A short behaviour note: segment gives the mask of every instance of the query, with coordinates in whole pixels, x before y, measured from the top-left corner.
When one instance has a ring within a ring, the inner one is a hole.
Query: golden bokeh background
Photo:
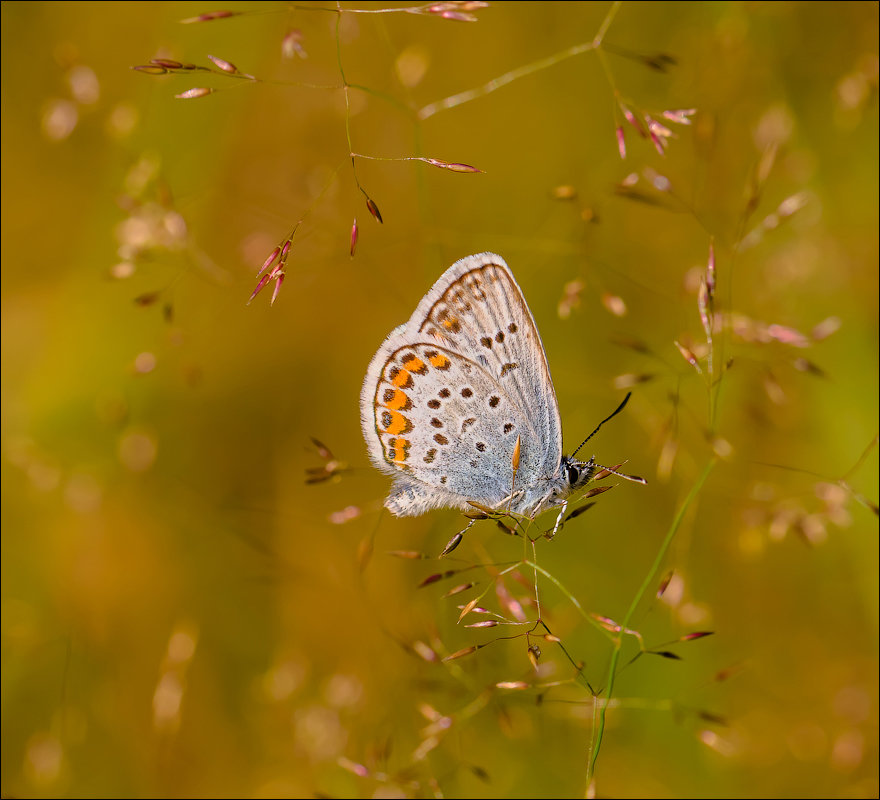
[[[441,4],[422,13],[371,13],[405,4],[233,3],[234,17],[179,24],[219,7],[197,3],[2,3],[2,796],[424,796],[877,797],[878,734],[877,435],[878,425],[878,5],[872,2],[554,3]],[[501,571],[532,553],[489,521],[476,524],[450,558],[435,559],[464,520],[452,510],[404,520],[379,511],[389,482],[369,465],[359,426],[359,387],[373,352],[453,260],[487,249],[503,255],[523,288],[549,353],[569,451],[632,390],[630,405],[589,444],[599,461],[647,477],[648,486],[622,482],[534,552],[541,570]],[[274,307],[271,284],[248,306],[259,265],[301,218]],[[712,241],[717,280],[711,349],[698,308]],[[620,647],[605,729],[597,734],[616,642],[599,617],[621,622],[637,599]],[[157,75],[129,69],[154,58],[212,68]],[[528,636],[537,583],[542,619],[560,642]],[[473,165],[481,174],[438,168],[407,156]],[[351,168],[354,150],[358,180],[385,220],[372,219]],[[486,589],[478,610],[458,622],[459,608]],[[216,90],[205,97],[174,98],[196,86]],[[324,469],[329,480],[306,484],[306,470]],[[211,55],[260,80],[224,72]],[[360,229],[355,255],[349,254],[353,218]]]

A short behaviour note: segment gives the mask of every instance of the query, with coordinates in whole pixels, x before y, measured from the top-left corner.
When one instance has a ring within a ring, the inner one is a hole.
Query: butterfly
[[[587,462],[563,454],[558,404],[543,344],[525,298],[508,265],[495,253],[482,253],[462,258],[447,269],[422,299],[409,321],[393,330],[378,349],[369,366],[360,396],[361,421],[370,459],[377,468],[395,479],[384,505],[396,516],[413,516],[444,507],[473,510],[474,506],[533,517],[552,506],[562,506],[556,528],[561,522],[569,497],[590,481],[600,468],[591,457]]]

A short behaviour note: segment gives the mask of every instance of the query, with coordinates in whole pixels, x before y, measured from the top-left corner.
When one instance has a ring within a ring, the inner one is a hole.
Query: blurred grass
[[[388,557],[390,549],[438,553],[462,522],[452,511],[401,521],[377,513],[388,482],[368,466],[358,422],[359,385],[375,348],[454,259],[487,249],[502,253],[521,283],[548,349],[569,449],[620,401],[619,375],[650,373],[625,411],[592,442],[599,460],[648,477],[647,488],[623,483],[537,551],[538,561],[590,612],[622,620],[679,506],[712,456],[706,384],[680,356],[672,341],[703,342],[692,271],[704,269],[711,235],[718,255],[718,309],[802,331],[835,316],[841,329],[806,349],[719,334],[717,358],[734,360],[719,386],[717,433],[731,445],[684,519],[665,564],[676,575],[662,602],[646,598],[632,621],[650,647],[675,650],[681,661],[644,655],[619,672],[595,776],[601,796],[877,796],[877,517],[834,485],[838,479],[877,502],[877,450],[850,472],[878,433],[877,6],[872,3],[626,3],[604,40],[633,54],[672,54],[679,63],[666,74],[608,52],[614,84],[637,112],[696,107],[694,126],[678,127],[664,159],[627,125],[627,160],[617,156],[613,92],[594,52],[567,60],[420,122],[381,96],[415,110],[593,38],[610,6],[604,3],[499,3],[478,12],[476,24],[411,14],[343,15],[339,41],[347,80],[371,91],[351,91],[353,149],[372,156],[424,156],[476,165],[483,175],[459,175],[413,162],[357,161],[358,177],[385,220],[371,220],[346,164],[345,105],[339,87],[334,14],[262,2],[239,7],[254,14],[183,27],[178,20],[215,9],[199,3],[2,3],[2,795],[7,796],[423,796],[566,796],[583,794],[594,709],[589,693],[570,684],[544,693],[491,691],[495,682],[567,680],[574,672],[558,648],[544,641],[540,678],[530,668],[525,642],[455,625],[466,594],[440,599],[455,581],[490,579],[487,567],[417,590],[432,571],[519,559],[521,545],[488,524],[477,526],[444,564]],[[542,614],[595,689],[604,689],[611,648],[550,583],[541,582]],[[205,79],[137,74],[128,68],[158,56],[207,65],[211,53],[266,81],[242,86],[210,77],[217,94],[193,101],[172,97]],[[270,310],[267,289],[247,308],[257,266],[301,217],[341,163],[343,168],[297,232],[280,298]],[[308,438],[317,437],[353,469],[337,481],[305,486],[305,469],[322,465]],[[795,193],[807,204],[739,253],[737,242]],[[494,640],[471,657],[439,665],[412,656],[415,640],[443,654]],[[744,227],[751,176],[771,143],[777,157]],[[434,712],[455,720],[424,760],[413,760]],[[281,40],[288,28],[300,29],[308,59],[282,60]],[[631,172],[658,206],[635,202],[614,189]],[[581,280],[580,305],[562,320],[557,308],[569,283]],[[676,201],[646,186],[645,167],[668,176]],[[678,445],[669,477],[655,473],[666,440]],[[629,313],[613,317],[599,301],[603,294],[622,297]],[[715,630],[709,639],[660,647],[692,630]],[[343,526],[327,519],[350,505],[362,513]],[[361,226],[356,257],[348,257],[352,218]],[[825,376],[799,371],[797,357],[808,358]],[[573,201],[553,199],[559,185],[575,187]],[[339,758],[368,767],[359,779]],[[638,651],[627,637],[621,665]]]

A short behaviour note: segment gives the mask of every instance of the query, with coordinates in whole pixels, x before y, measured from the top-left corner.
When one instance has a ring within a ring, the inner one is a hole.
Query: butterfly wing
[[[516,487],[536,486],[558,473],[562,445],[558,407],[541,339],[522,293],[504,260],[490,252],[464,258],[451,266],[424,297],[409,321],[392,332],[371,361],[361,395],[362,426],[373,464],[397,479],[386,504],[397,515],[412,515],[442,506],[465,507],[468,499],[494,507],[510,494],[514,475],[514,449],[521,442]]]

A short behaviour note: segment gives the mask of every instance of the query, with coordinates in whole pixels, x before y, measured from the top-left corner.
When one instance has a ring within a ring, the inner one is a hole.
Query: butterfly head
[[[596,472],[596,466],[593,456],[586,462],[578,460],[572,456],[563,456],[560,467],[561,472],[565,480],[565,487],[564,492],[566,495],[574,492],[581,488],[585,485],[592,479]]]
[[[540,493],[535,492],[521,491],[516,503],[522,509],[522,513],[533,516],[549,508],[567,503],[570,496],[591,481],[597,472],[597,465],[592,457],[587,461],[581,461],[571,456],[563,456],[558,470],[553,477],[547,478],[548,482]]]

